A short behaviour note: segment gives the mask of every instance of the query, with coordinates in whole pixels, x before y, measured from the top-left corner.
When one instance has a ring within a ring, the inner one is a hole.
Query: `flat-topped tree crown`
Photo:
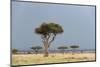
[[[32,46],[31,49],[42,49],[42,47],[40,46]]]
[[[14,48],[13,50],[12,48],[12,53],[15,54],[17,54],[18,50],[19,49]]]
[[[70,48],[79,48],[79,46],[77,45],[71,45]]]
[[[62,33],[63,31],[62,27],[58,24],[54,23],[44,23],[39,26],[41,27],[36,28],[35,31],[37,34],[47,35],[51,33],[54,34]]]
[[[58,49],[62,51],[63,55],[65,51],[65,50],[69,48],[66,46],[59,46]]]
[[[41,35],[42,41],[44,43],[45,51],[45,56],[48,56],[48,54],[47,50],[52,42],[53,42],[57,34],[63,33],[63,29],[59,24],[53,23],[44,23],[46,22],[43,23],[37,28],[35,30],[36,33]]]
[[[68,47],[66,46],[62,46],[58,47],[58,49],[68,49]]]
[[[36,52],[36,54],[38,54],[39,50],[43,48],[40,46],[33,46],[30,48]]]

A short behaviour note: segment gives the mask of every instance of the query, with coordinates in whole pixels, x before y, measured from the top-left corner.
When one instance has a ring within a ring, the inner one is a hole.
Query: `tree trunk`
[[[44,51],[44,57],[48,57],[49,56],[48,49],[48,41],[46,41],[45,43],[44,41],[44,46],[45,50]]]
[[[49,56],[48,52],[48,49],[45,48],[44,55],[44,57],[48,57]]]
[[[37,50],[36,52],[36,56],[38,54]]]

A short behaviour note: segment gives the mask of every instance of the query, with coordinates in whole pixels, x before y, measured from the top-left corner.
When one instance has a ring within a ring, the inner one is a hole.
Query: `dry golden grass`
[[[34,64],[41,64],[50,63],[54,63],[67,62],[71,62],[84,61],[91,61],[95,60],[95,53],[77,53],[73,55],[70,53],[63,54],[59,53],[55,53],[57,54],[49,54],[49,57],[44,57],[43,54],[36,54],[38,55],[34,54],[24,54],[12,55],[12,65],[21,65]]]

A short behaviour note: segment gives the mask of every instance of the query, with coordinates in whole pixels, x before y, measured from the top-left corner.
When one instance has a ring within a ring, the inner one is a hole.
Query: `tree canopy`
[[[32,46],[31,49],[35,51],[36,55],[38,53],[41,48],[42,50],[42,47],[40,46]]]
[[[18,51],[15,47],[13,50],[12,48],[12,53],[15,54],[17,54]]]
[[[42,49],[42,47],[40,46],[32,46],[31,49],[38,50],[38,49]]]
[[[68,49],[68,47],[66,46],[62,46],[58,47],[58,49]]]
[[[58,49],[62,51],[63,55],[65,51],[65,50],[69,48],[66,46],[59,46]]]
[[[79,48],[79,46],[77,45],[72,45],[69,47],[74,49],[75,48]]]
[[[35,29],[35,31],[37,34],[41,34],[46,36],[47,35],[51,34],[51,33],[55,35],[59,33],[62,33],[63,31],[62,27],[58,24],[54,23],[45,23],[41,24],[41,26]]]

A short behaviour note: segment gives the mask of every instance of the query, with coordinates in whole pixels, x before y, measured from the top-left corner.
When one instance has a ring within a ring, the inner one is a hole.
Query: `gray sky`
[[[30,49],[31,46],[38,45],[43,46],[40,35],[36,35],[38,34],[34,33],[34,29],[40,25],[41,23],[45,21],[50,22],[54,22],[59,24],[63,27],[64,31],[62,34],[58,35],[57,36],[55,40],[51,45],[49,49],[55,49],[59,46],[64,45],[68,46],[76,44],[74,45],[77,45],[77,43],[80,47],[80,49],[95,49],[95,7],[91,6],[83,6],[67,5],[52,4],[36,3],[20,2],[12,2],[12,47],[15,48],[22,50],[26,50]]]

